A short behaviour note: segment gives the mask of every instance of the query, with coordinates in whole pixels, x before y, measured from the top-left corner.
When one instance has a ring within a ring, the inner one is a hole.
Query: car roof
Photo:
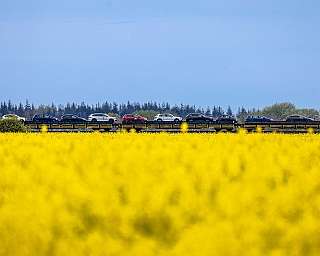
[[[304,117],[304,116],[296,114],[292,115],[289,115],[288,118],[297,117],[299,118]]]
[[[263,116],[249,116],[246,118],[251,119],[272,119],[264,116]]]
[[[47,115],[36,115],[33,117],[42,118],[55,118],[53,116]]]

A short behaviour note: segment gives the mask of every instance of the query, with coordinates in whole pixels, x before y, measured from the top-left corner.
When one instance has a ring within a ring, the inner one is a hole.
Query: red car
[[[139,115],[129,114],[127,114],[122,117],[122,121],[126,123],[137,123],[146,122],[147,120],[148,119],[144,117]]]

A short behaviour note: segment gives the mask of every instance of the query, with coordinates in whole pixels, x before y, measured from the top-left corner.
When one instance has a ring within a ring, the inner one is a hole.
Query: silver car
[[[106,122],[113,123],[117,121],[117,118],[115,117],[109,116],[108,114],[102,113],[94,113],[90,115],[89,114],[88,121],[95,122]]]
[[[182,117],[175,116],[171,114],[167,113],[163,114],[158,114],[154,117],[154,121],[160,122],[164,121],[169,122],[177,122],[182,121]]]

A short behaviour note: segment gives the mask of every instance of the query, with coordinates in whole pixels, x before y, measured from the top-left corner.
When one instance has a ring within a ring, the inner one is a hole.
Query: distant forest
[[[86,117],[91,114],[96,112],[107,113],[114,115],[121,116],[132,113],[146,116],[150,119],[158,113],[170,113],[184,117],[189,113],[197,112],[214,117],[218,117],[225,114],[236,117],[240,120],[244,120],[248,115],[258,115],[270,117],[276,119],[282,119],[291,114],[299,114],[319,119],[319,111],[315,109],[305,108],[297,108],[293,103],[280,103],[260,109],[247,109],[243,107],[239,107],[236,113],[233,112],[230,106],[226,109],[224,109],[220,106],[213,106],[204,108],[186,104],[174,105],[173,106],[168,103],[147,102],[145,103],[129,102],[120,104],[113,102],[98,103],[93,105],[86,104],[83,102],[79,104],[75,103],[68,103],[64,105],[56,105],[52,103],[51,105],[35,105],[27,101],[24,103],[15,104],[10,101],[6,102],[0,102],[0,115],[12,113],[29,118],[36,114],[41,115],[49,115],[57,117],[60,117],[64,114],[74,114],[82,117]]]

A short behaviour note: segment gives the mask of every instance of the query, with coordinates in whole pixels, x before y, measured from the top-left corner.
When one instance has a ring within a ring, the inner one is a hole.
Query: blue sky
[[[34,103],[63,103],[70,101],[93,103],[106,100],[124,102],[128,100],[141,102],[151,100],[174,103],[189,103],[202,106],[223,105],[259,107],[277,102],[290,101],[302,107],[311,107],[320,108],[320,32],[320,2],[316,0],[200,0],[194,1],[184,0],[29,0],[0,0],[0,100],[23,101],[27,98]]]

